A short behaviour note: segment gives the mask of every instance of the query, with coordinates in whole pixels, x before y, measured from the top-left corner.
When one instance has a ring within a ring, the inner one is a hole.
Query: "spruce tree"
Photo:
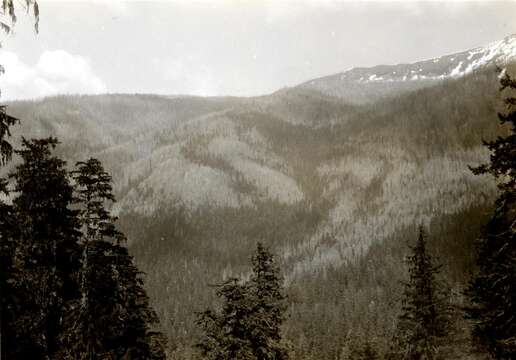
[[[223,302],[221,311],[208,310],[199,314],[198,323],[204,334],[197,347],[205,358],[216,360],[243,359],[256,360],[272,360],[287,359],[288,355],[285,347],[282,343],[281,332],[281,327],[286,309],[285,298],[282,287],[282,280],[279,274],[279,269],[272,254],[259,243],[256,252],[252,259],[253,267],[249,281],[240,281],[235,278],[229,280],[218,286],[217,295]]]
[[[6,344],[9,359],[43,359],[52,358],[60,346],[59,339],[62,334],[67,305],[78,296],[77,276],[80,265],[79,224],[76,211],[72,210],[73,190],[68,180],[65,162],[50,153],[58,143],[54,138],[37,140],[22,140],[22,149],[16,151],[23,161],[10,176],[14,181],[14,196],[12,209],[16,224],[16,244],[12,261],[15,265],[11,281],[11,297],[16,300],[9,305],[7,320],[12,331],[6,334],[9,338]]]
[[[110,215],[109,211],[105,207],[107,202],[115,202],[111,183],[113,178],[105,171],[100,161],[91,157],[87,162],[76,162],[76,170],[72,171],[72,175],[75,181],[76,200],[81,206],[79,217],[83,226],[84,240],[86,244],[90,241],[109,239],[117,243],[122,243],[125,239],[123,234],[117,230],[115,224],[116,218]]]
[[[284,346],[281,342],[281,326],[285,318],[286,304],[286,299],[282,287],[282,279],[280,275],[279,268],[275,261],[273,254],[266,249],[261,243],[258,243],[256,252],[252,260],[253,265],[252,274],[249,283],[253,305],[252,314],[252,321],[253,333],[251,338],[253,351],[257,359],[270,359],[278,360],[287,358],[287,352]]]
[[[96,287],[90,296],[91,302],[95,303],[94,314],[104,314],[103,318],[94,323],[105,327],[105,335],[103,336],[104,348],[108,349],[116,358],[150,360],[164,360],[166,342],[164,337],[156,328],[158,324],[158,318],[155,312],[151,307],[149,299],[144,288],[143,275],[137,268],[132,257],[125,246],[104,242],[97,242],[91,259],[94,267],[98,263],[96,267],[105,271],[104,273],[93,272],[92,281],[107,281],[107,285],[114,282],[114,287],[110,289]],[[105,269],[112,269],[110,273]]]
[[[58,142],[53,138],[39,140],[23,140],[22,149],[16,151],[23,161],[10,176],[14,183],[13,206],[0,203],[0,256],[2,296],[2,354],[9,359],[124,359],[160,360],[165,359],[163,334],[153,330],[158,320],[144,289],[142,276],[123,243],[125,237],[115,228],[115,220],[105,208],[105,201],[114,201],[109,176],[95,158],[78,165],[78,170],[73,173],[77,190],[75,194],[63,161],[51,154]],[[1,186],[6,190],[5,181]]]
[[[255,360],[259,359],[253,353],[252,343],[250,339],[252,330],[249,320],[251,315],[252,307],[248,286],[244,283],[240,283],[238,279],[232,278],[219,285],[216,294],[223,302],[222,308],[219,313],[212,310],[207,310],[200,314],[197,323],[202,329],[204,333],[202,341],[196,345],[204,358],[212,360],[227,360],[231,359],[240,360]]]
[[[107,202],[115,202],[112,192],[111,178],[97,159],[90,159],[85,162],[78,162],[72,174],[75,181],[76,199],[79,209],[79,217],[82,227],[82,264],[80,272],[80,288],[81,296],[69,321],[73,325],[69,330],[64,341],[67,345],[61,352],[62,356],[77,359],[118,358],[125,356],[141,359],[164,359],[164,350],[163,335],[152,330],[158,321],[156,314],[151,308],[143,286],[142,274],[137,270],[132,257],[123,245],[125,238],[123,234],[117,230],[115,224],[116,220],[105,207]]]
[[[409,280],[404,285],[404,290],[402,298],[402,311],[398,318],[397,326],[389,358],[394,359],[421,360],[430,360],[439,359],[439,348],[451,333],[450,322],[451,308],[449,302],[449,295],[446,287],[438,281],[439,267],[434,266],[431,257],[428,253],[426,236],[422,227],[420,230],[418,240],[415,246],[411,248],[412,252],[408,258],[409,272]]]
[[[506,71],[501,78],[501,91],[509,92],[505,98],[506,112],[498,114],[499,120],[508,130],[508,135],[489,142],[483,142],[491,153],[489,163],[473,169],[474,174],[490,174],[496,179],[499,192],[492,217],[485,227],[482,235],[477,243],[477,270],[469,286],[467,293],[472,304],[467,310],[467,315],[472,321],[472,330],[476,344],[487,350],[495,359],[516,359],[516,238],[515,234],[516,226],[516,99],[514,95],[516,88],[516,82]]]

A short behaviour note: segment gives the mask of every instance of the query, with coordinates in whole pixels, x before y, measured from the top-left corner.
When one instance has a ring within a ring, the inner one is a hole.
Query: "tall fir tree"
[[[163,336],[153,330],[158,321],[157,316],[151,308],[143,286],[142,274],[138,271],[131,256],[123,245],[125,238],[123,234],[117,230],[115,224],[116,220],[105,207],[107,202],[115,202],[112,192],[111,178],[97,159],[90,159],[85,162],[78,162],[72,174],[76,185],[76,200],[79,205],[79,217],[82,227],[82,264],[80,272],[80,286],[81,296],[69,321],[73,325],[69,330],[64,341],[68,344],[61,352],[63,357],[73,359],[122,358],[123,356],[140,359],[165,359]]]
[[[23,161],[10,176],[14,183],[13,206],[0,203],[0,241],[0,256],[2,296],[2,354],[8,359],[125,359],[160,360],[165,359],[163,334],[153,331],[158,319],[151,307],[143,286],[143,279],[127,249],[121,244],[125,237],[115,228],[115,220],[105,208],[105,201],[114,201],[109,176],[95,158],[78,165],[78,171],[74,173],[77,188],[76,197],[63,161],[51,154],[58,142],[53,138],[39,140],[23,141],[21,150],[16,150]]]
[[[408,258],[409,272],[409,279],[404,285],[404,290],[402,298],[402,311],[398,318],[397,328],[394,336],[391,350],[388,359],[421,360],[433,360],[440,359],[439,348],[445,343],[447,338],[452,333],[450,324],[451,312],[449,293],[447,289],[438,279],[440,268],[434,265],[431,257],[428,253],[426,236],[421,226],[417,244],[411,248],[412,252]]]
[[[196,345],[206,359],[219,360],[239,359],[244,360],[282,360],[288,358],[288,353],[282,341],[281,332],[281,326],[285,316],[286,306],[285,297],[283,293],[281,276],[273,255],[259,243],[255,254],[252,259],[253,267],[249,281],[240,281],[236,278],[230,279],[218,287],[216,295],[224,301],[220,312],[209,310],[199,314],[198,323],[204,334],[202,340]]]
[[[17,238],[12,261],[15,265],[11,281],[11,298],[15,300],[9,305],[7,318],[11,332],[5,335],[9,337],[6,345],[9,359],[51,359],[60,347],[59,339],[63,330],[63,320],[68,304],[78,296],[77,276],[80,265],[79,224],[76,211],[70,209],[73,199],[73,190],[68,180],[65,162],[50,153],[58,143],[54,138],[37,140],[22,140],[22,149],[16,151],[23,161],[10,176],[14,181],[14,197],[12,210],[15,217]]]
[[[218,312],[211,310],[207,310],[200,314],[197,323],[203,331],[203,339],[196,345],[204,359],[212,360],[227,360],[231,359],[240,360],[254,360],[258,359],[254,356],[250,338],[252,329],[249,322],[252,306],[248,287],[245,283],[241,283],[238,279],[232,278],[219,285],[216,294],[223,302],[222,309]]]
[[[467,310],[467,316],[472,320],[473,334],[476,343],[486,350],[497,359],[516,359],[516,238],[515,234],[516,226],[516,96],[516,82],[506,70],[501,78],[501,92],[508,92],[505,101],[506,109],[505,113],[497,114],[501,123],[508,131],[508,135],[489,142],[483,142],[491,153],[489,163],[473,169],[474,174],[490,174],[496,179],[499,192],[499,196],[496,201],[493,216],[484,228],[483,233],[477,243],[477,270],[470,284],[467,293],[472,304]]]
[[[272,253],[265,248],[261,243],[258,243],[255,255],[252,260],[253,265],[252,274],[249,283],[253,305],[251,322],[252,320],[253,333],[251,338],[253,351],[257,359],[270,360],[282,360],[288,358],[286,349],[282,341],[281,330],[281,326],[285,318],[285,312],[287,308],[285,295],[283,293],[282,285],[283,279],[281,278],[279,268]]]

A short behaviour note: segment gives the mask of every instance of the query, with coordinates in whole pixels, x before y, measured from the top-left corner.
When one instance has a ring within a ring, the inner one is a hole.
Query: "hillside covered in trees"
[[[0,171],[15,174],[20,215],[24,213],[22,168],[34,146],[44,150],[56,143],[19,143],[20,134],[26,138],[56,136],[62,143],[54,153],[72,164],[92,157],[100,160],[113,180],[113,191],[118,201],[109,210],[118,217],[117,227],[127,236],[128,249],[145,275],[145,287],[168,340],[169,359],[192,359],[200,355],[195,346],[205,336],[198,325],[198,313],[213,306],[226,290],[213,291],[212,284],[231,284],[231,278],[255,279],[248,267],[257,242],[261,242],[278,256],[287,303],[282,330],[286,345],[277,352],[287,351],[293,359],[336,359],[389,354],[392,336],[396,334],[408,264],[404,260],[418,237],[418,224],[428,228],[425,247],[442,266],[438,273],[447,280],[447,306],[454,309],[447,320],[451,323],[454,342],[445,358],[461,358],[477,351],[470,346],[469,328],[461,313],[466,289],[475,260],[474,243],[491,214],[498,189],[491,177],[474,175],[469,168],[484,164],[490,157],[481,140],[509,134],[509,127],[498,124],[496,115],[503,105],[499,89],[499,75],[493,60],[457,76],[411,82],[410,87],[381,89],[370,102],[356,101],[345,96],[304,85],[253,98],[211,98],[138,95],[63,96],[9,103],[9,113],[23,121],[12,128],[14,148],[25,148]],[[100,241],[82,212],[82,222],[94,248],[119,245]],[[81,162],[77,171],[95,168],[96,163]],[[95,274],[84,269],[86,281],[99,282]],[[246,294],[236,282],[230,291]],[[115,250],[128,257],[125,247]],[[91,262],[106,260],[92,255]],[[69,300],[81,300],[72,294]]]

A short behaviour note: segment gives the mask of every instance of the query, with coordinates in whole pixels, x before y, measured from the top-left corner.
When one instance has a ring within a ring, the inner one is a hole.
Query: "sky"
[[[414,62],[489,44],[516,32],[516,1],[375,1],[303,0],[172,0],[168,1],[68,0],[39,0],[41,17],[39,35],[34,34],[32,19],[19,10],[14,34],[3,36],[0,60],[6,71],[0,78],[1,100],[28,99],[59,94],[131,93],[184,94],[207,96],[252,96],[265,94],[318,77],[341,72],[353,67]]]

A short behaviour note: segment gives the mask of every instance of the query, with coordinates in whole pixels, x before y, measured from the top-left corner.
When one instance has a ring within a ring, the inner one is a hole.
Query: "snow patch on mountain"
[[[366,78],[362,76],[358,81],[364,82],[387,81],[399,81],[436,80],[440,80],[448,78],[455,78],[467,75],[480,68],[488,65],[491,63],[501,66],[516,58],[516,35],[513,35],[485,47],[481,47],[464,52],[414,64],[408,67],[418,66],[418,69],[411,69],[401,77],[397,74],[401,71],[393,71],[388,74],[379,74],[373,73]],[[435,64],[440,63],[444,68],[439,72],[432,71],[428,63]],[[419,74],[410,76],[409,74],[413,74],[418,72]],[[395,67],[400,65],[394,65]]]
[[[353,68],[342,73],[311,80],[299,85],[300,88],[314,90],[324,94],[341,98],[350,103],[362,104],[374,102],[383,98],[412,91],[426,87],[447,79],[459,78],[486,67],[496,65],[502,67],[509,62],[516,61],[516,34],[486,46],[462,52],[409,64],[381,65],[368,68]]]

